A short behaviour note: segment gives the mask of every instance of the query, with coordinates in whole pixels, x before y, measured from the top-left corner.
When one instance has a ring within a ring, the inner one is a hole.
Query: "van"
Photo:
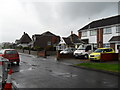
[[[89,44],[83,44],[81,45],[77,48],[78,49],[74,51],[73,55],[77,58],[82,58],[80,57],[87,59],[88,59],[90,53],[91,53],[96,49],[93,45]]]

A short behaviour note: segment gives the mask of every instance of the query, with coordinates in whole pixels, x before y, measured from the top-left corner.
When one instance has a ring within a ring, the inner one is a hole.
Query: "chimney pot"
[[[73,35],[73,31],[71,31],[71,35]]]

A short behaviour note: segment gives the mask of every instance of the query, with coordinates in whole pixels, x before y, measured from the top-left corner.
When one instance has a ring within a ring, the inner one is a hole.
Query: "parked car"
[[[79,46],[77,50],[75,50],[73,55],[77,58],[84,58],[88,59],[90,53],[94,51],[95,47],[92,46],[94,45],[88,44],[83,44]]]
[[[3,49],[1,50],[0,51],[0,56],[8,59],[10,63],[16,62],[18,66],[19,65],[20,61],[19,55],[17,51],[14,49]]]
[[[97,49],[92,53],[89,55],[89,59],[92,60],[100,60],[101,53],[115,53],[114,49],[112,48],[99,48]]]
[[[68,48],[64,49],[64,50],[59,53],[61,54],[73,54],[73,52],[77,49],[73,48]]]

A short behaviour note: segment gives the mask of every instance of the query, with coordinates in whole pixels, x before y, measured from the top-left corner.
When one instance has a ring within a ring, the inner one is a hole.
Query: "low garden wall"
[[[119,58],[119,53],[102,53],[101,55],[101,59],[99,60],[104,61],[117,61]]]
[[[43,51],[45,50],[41,51],[34,51],[30,50],[32,51],[27,50],[17,49],[18,52],[23,53],[34,55],[37,55],[42,57],[47,56],[55,56],[56,55],[56,51]]]
[[[37,56],[44,57],[46,58],[47,54],[46,56],[46,51],[45,50],[43,51],[38,51]]]

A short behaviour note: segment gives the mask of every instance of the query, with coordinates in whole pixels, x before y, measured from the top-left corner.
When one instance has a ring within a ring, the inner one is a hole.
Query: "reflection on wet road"
[[[61,64],[60,62],[53,60],[53,58],[38,58],[34,56],[20,55],[21,60],[20,65],[21,66],[13,65],[12,64],[13,72],[13,81],[15,85],[19,88],[114,88],[118,87],[118,77],[116,76],[103,73],[94,71],[91,71],[83,69],[72,67],[68,65]]]

